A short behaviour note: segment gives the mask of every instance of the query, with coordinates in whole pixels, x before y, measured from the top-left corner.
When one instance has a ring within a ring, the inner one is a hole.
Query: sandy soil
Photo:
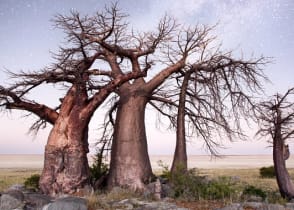
[[[188,157],[189,161],[188,162],[189,168],[202,168],[207,169],[214,168],[231,169],[235,168],[239,169],[246,168],[260,168],[260,167],[273,165],[272,156],[270,155],[250,155],[248,156],[244,155],[224,156],[220,158],[212,158],[209,156],[201,156],[196,155]],[[43,167],[44,160],[43,155],[6,155],[0,154],[0,168],[27,168],[38,169]],[[151,164],[154,170],[162,169],[158,162],[160,160],[166,165],[170,166],[172,161],[172,156],[164,155],[156,155],[150,157]],[[294,168],[294,157],[290,157],[287,163],[287,168]],[[89,159],[91,165],[92,159],[90,156]]]

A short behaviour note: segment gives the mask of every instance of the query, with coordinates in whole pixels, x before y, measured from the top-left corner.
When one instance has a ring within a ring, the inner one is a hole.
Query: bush
[[[252,196],[256,196],[261,197],[264,201],[266,197],[267,197],[266,192],[259,188],[257,188],[251,185],[247,186],[243,191],[243,197]]]
[[[216,179],[211,180],[206,177],[199,176],[195,168],[187,171],[183,173],[182,168],[177,169],[176,172],[171,175],[169,171],[168,172],[168,167],[164,165],[160,161],[160,165],[163,166],[163,173],[160,177],[168,178],[172,189],[171,194],[167,196],[169,196],[186,200],[200,200],[204,199],[209,200],[218,200],[222,199],[231,198],[237,194],[237,189],[231,178],[225,177],[220,177]]]
[[[263,178],[273,178],[275,177],[275,173],[274,166],[269,166],[271,167],[264,167],[260,168],[260,176]]]
[[[174,175],[172,181],[175,192],[175,197],[178,197],[190,200],[200,200],[204,199],[209,200],[218,200],[222,199],[231,198],[236,194],[236,190],[233,183],[232,183],[230,178],[226,177],[221,177],[217,179],[209,180],[208,178],[195,175],[195,170],[190,170],[186,173],[178,174]]]
[[[109,169],[108,165],[103,162],[104,158],[102,154],[103,153],[97,152],[95,155],[93,164],[90,167],[90,174],[91,180],[93,184],[102,177],[107,175],[109,171]]]
[[[39,189],[39,183],[40,175],[38,174],[34,174],[32,175],[25,180],[24,184],[27,189],[30,189],[36,191]]]
[[[206,187],[204,184],[204,189],[203,189],[205,194],[204,198],[209,199],[219,199],[232,198],[237,190],[234,188],[234,184],[229,177],[221,177],[219,178],[211,181],[206,184]]]

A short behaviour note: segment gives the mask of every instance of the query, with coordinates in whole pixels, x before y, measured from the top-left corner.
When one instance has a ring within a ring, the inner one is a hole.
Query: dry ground
[[[212,177],[225,176],[230,177],[234,177],[239,180],[238,182],[246,184],[255,186],[262,189],[266,191],[277,191],[278,189],[275,179],[265,178],[260,178],[259,169],[199,169],[198,171],[199,175],[207,176]],[[38,169],[0,169],[0,192],[3,191],[13,184],[19,183],[20,184],[24,182],[26,178],[27,178],[34,174],[40,174],[42,170]],[[188,208],[192,210],[197,210],[199,209],[204,210],[208,210],[221,207],[227,204],[226,201],[205,201],[190,202],[177,200],[176,203],[180,206]],[[294,179],[294,169],[289,169],[289,172]]]

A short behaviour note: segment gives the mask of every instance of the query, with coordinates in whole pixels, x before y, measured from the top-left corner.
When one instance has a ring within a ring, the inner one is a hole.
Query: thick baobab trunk
[[[178,112],[177,117],[177,121],[176,142],[176,146],[174,154],[173,161],[171,169],[171,173],[174,174],[179,170],[182,170],[183,172],[187,171],[188,166],[187,165],[187,157],[186,144],[185,123],[185,109],[186,93],[188,85],[188,82],[190,78],[191,73],[187,72],[184,78],[182,85],[180,94]]]
[[[82,122],[79,120],[73,120],[68,117],[60,117],[55,124],[50,133],[45,150],[45,155],[44,166],[39,184],[43,193],[53,195],[63,193],[72,194],[82,189],[89,184],[89,169],[87,157],[88,149],[88,144],[87,140],[88,130],[87,123]]]
[[[119,101],[114,130],[114,135],[111,152],[110,172],[108,178],[108,187],[111,188],[115,186],[121,186],[130,188],[134,190],[145,190],[145,183],[151,181],[153,175],[148,153],[146,133],[145,130],[145,109],[150,96],[156,88],[160,86],[171,74],[181,69],[184,66],[185,56],[180,61],[158,73],[153,79],[146,83],[143,78],[136,79],[133,83],[126,83],[119,87],[119,91],[120,101]],[[133,60],[133,66],[138,72],[139,67],[138,62]]]
[[[111,188],[117,186],[127,187],[136,190],[141,190],[145,189],[145,183],[147,183],[153,175],[148,154],[144,117],[147,100],[146,96],[141,96],[138,90],[138,93],[123,95],[120,99],[116,118],[114,136],[111,153],[110,172],[108,179],[108,187]]]
[[[273,155],[274,165],[276,177],[280,192],[282,197],[290,200],[290,199],[294,198],[294,187],[292,181],[291,183],[291,178],[286,168],[284,149],[285,145],[284,144],[284,140],[282,139],[281,130],[281,114],[278,110],[277,122],[277,126],[275,131],[275,135],[273,140]]]

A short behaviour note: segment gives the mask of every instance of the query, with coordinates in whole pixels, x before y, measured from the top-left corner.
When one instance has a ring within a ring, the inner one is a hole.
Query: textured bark
[[[40,180],[40,187],[43,193],[52,195],[60,193],[67,193],[71,194],[76,192],[88,185],[89,185],[89,170],[87,156],[88,151],[87,138],[87,129],[78,122],[69,122],[68,119],[60,119],[55,125],[50,133],[47,145],[46,144],[45,153],[44,168]]]
[[[277,121],[275,133],[273,141],[273,155],[274,165],[276,177],[280,192],[282,197],[290,200],[290,199],[294,198],[294,187],[292,181],[291,183],[291,178],[286,168],[286,163],[284,157],[284,153],[283,151],[285,146],[282,138],[281,129],[281,113],[278,109],[277,116]]]
[[[154,90],[158,87],[172,74],[180,70],[185,65],[185,56],[174,64],[161,71],[148,82],[141,78],[136,79],[133,83],[124,83],[119,89],[118,94],[120,98],[118,106],[114,131],[114,135],[111,152],[110,173],[108,177],[108,188],[110,189],[115,186],[121,186],[130,188],[136,190],[145,190],[145,183],[149,182],[153,175],[148,153],[147,140],[145,128],[145,108],[150,96]],[[133,62],[133,70],[140,69],[137,62]]]
[[[174,154],[173,161],[171,169],[171,173],[173,174],[177,172],[179,170],[187,171],[188,166],[187,165],[187,157],[186,144],[185,123],[185,109],[186,93],[188,85],[189,80],[191,75],[191,72],[187,72],[184,78],[181,88],[177,118],[176,142],[176,146]]]
[[[115,186],[121,186],[130,188],[136,190],[142,190],[146,187],[144,184],[148,182],[153,175],[147,149],[147,142],[145,128],[145,109],[147,101],[147,98],[143,90],[142,91],[138,85],[132,85],[132,88],[127,91],[123,90],[121,92],[117,113],[115,125],[114,137],[112,145],[111,155],[110,172],[108,179],[108,187],[111,188]]]
[[[86,85],[82,83],[78,83],[73,85],[62,100],[62,105],[57,119],[49,136],[45,151],[44,168],[40,180],[40,185],[42,192],[48,194],[67,193],[71,194],[80,190],[89,184],[89,169],[87,157],[88,149],[88,124],[94,112],[115,88],[132,78],[136,78],[144,75],[143,73],[137,72],[118,76],[110,83],[102,89],[89,100],[87,94]]]
[[[45,151],[44,166],[39,184],[43,193],[52,195],[60,193],[66,193],[73,194],[89,184],[89,169],[87,157],[88,149],[88,123],[91,117],[91,115],[86,116],[81,114],[83,109],[86,105],[85,100],[87,97],[85,90],[80,87],[73,86],[69,91],[63,100],[63,104],[60,110],[59,116],[55,123],[49,135]]]

